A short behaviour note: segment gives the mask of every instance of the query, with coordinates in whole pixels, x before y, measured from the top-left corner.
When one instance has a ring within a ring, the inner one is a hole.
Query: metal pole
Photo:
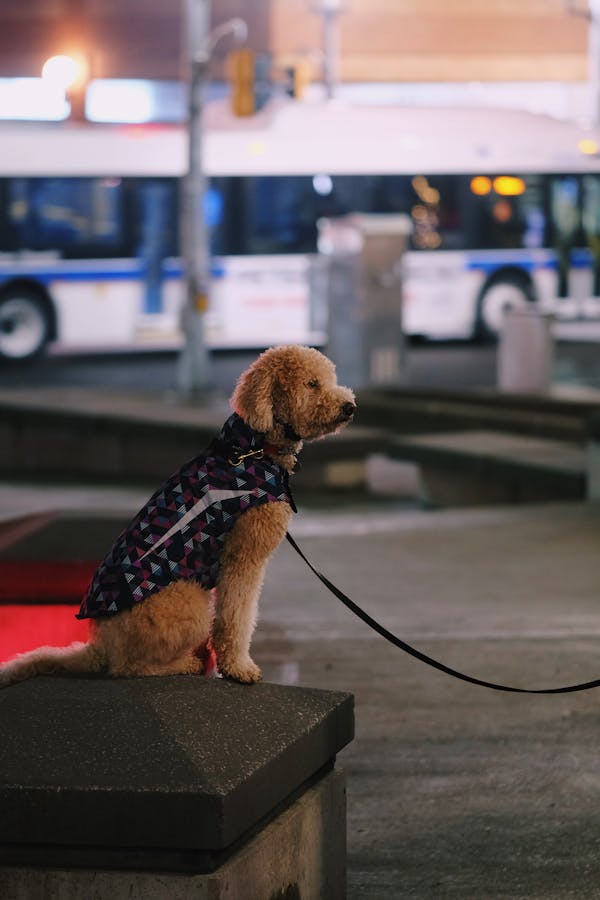
[[[190,80],[188,116],[188,170],[183,180],[181,212],[181,228],[186,286],[186,300],[183,313],[184,345],[179,357],[177,373],[178,389],[184,393],[207,390],[211,385],[209,355],[205,344],[204,329],[204,317],[207,309],[210,286],[210,256],[203,204],[205,181],[202,165],[202,116],[210,53],[209,46],[210,24],[210,0],[185,0],[186,24]]]
[[[337,31],[336,24],[337,12],[331,9],[324,8],[323,13],[323,42],[324,64],[324,76],[325,92],[327,99],[332,99],[334,96],[336,81],[336,67],[338,50],[337,41]]]
[[[323,18],[323,80],[327,99],[333,99],[337,80],[337,74],[339,54],[338,14],[342,11],[342,0],[322,0],[316,10]]]
[[[591,91],[591,115],[593,127],[597,127],[600,123],[600,0],[589,0],[588,54],[589,80]]]

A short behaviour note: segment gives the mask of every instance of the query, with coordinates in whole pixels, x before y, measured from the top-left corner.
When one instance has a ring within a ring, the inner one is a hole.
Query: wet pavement
[[[279,550],[269,573],[254,650],[267,678],[353,691],[356,698],[357,739],[339,758],[348,773],[349,898],[597,898],[600,863],[600,780],[597,753],[599,692],[558,697],[501,694],[461,683],[422,665],[374,636],[338,604],[285,547]],[[316,566],[392,630],[422,650],[468,673],[518,686],[552,687],[600,676],[600,618],[598,611],[600,509],[577,506],[479,512],[404,513],[399,516],[327,517],[299,522],[294,531]]]
[[[399,898],[458,898],[462,900],[592,898],[600,896],[600,768],[598,756],[600,690],[561,696],[501,694],[456,681],[403,654],[371,632],[328,593],[286,543],[277,550],[268,570],[252,652],[268,681],[351,691],[356,697],[356,739],[337,757],[348,778],[348,897],[352,900],[395,900]],[[406,497],[322,505],[299,495],[300,510],[291,530],[315,565],[383,624],[409,642],[447,664],[483,678],[525,687],[553,687],[600,677],[600,505],[572,504],[430,512],[418,510],[410,496]],[[0,485],[0,518],[35,509],[60,507],[102,518],[124,519],[147,499],[145,488]]]

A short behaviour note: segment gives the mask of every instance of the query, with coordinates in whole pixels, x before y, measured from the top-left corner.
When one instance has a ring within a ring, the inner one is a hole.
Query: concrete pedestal
[[[0,896],[8,900],[72,900],[79,897],[88,900],[255,900],[297,900],[303,898],[318,900],[341,900],[345,895],[345,778],[340,770],[334,769],[325,775],[235,853],[215,872],[203,874],[56,868],[50,867],[0,867]]]
[[[214,900],[264,900],[302,897],[325,900],[345,897],[345,811],[343,774],[333,768],[336,753],[353,738],[353,712],[351,695],[266,684],[247,687],[223,681],[182,676],[125,680],[41,678],[4,690],[0,695],[3,735],[0,747],[0,897],[18,900],[65,900],[80,896],[90,900],[210,898]]]

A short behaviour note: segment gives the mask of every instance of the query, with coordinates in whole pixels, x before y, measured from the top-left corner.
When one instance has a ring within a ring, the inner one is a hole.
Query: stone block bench
[[[584,499],[586,491],[586,461],[584,448],[566,441],[548,440],[501,432],[472,430],[399,437],[389,441],[387,452],[392,459],[415,462],[419,467],[421,500],[429,506],[455,506]]]
[[[343,772],[334,767],[335,756],[353,737],[353,698],[349,694],[263,683],[249,687],[217,679],[178,676],[146,679],[38,678],[0,692],[0,897],[16,900],[73,900],[205,900],[341,900],[345,895],[345,796]]]

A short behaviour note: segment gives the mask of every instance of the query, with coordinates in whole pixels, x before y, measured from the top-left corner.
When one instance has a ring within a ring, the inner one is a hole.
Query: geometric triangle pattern
[[[270,502],[287,502],[295,509],[288,481],[288,472],[268,457],[241,456],[261,449],[264,436],[250,428],[235,412],[226,422],[217,438],[206,451],[185,464],[162,485],[123,530],[93,576],[77,615],[78,619],[108,616],[134,606],[174,580],[192,578],[209,590],[218,582],[220,555],[225,539],[238,517],[248,509]]]

